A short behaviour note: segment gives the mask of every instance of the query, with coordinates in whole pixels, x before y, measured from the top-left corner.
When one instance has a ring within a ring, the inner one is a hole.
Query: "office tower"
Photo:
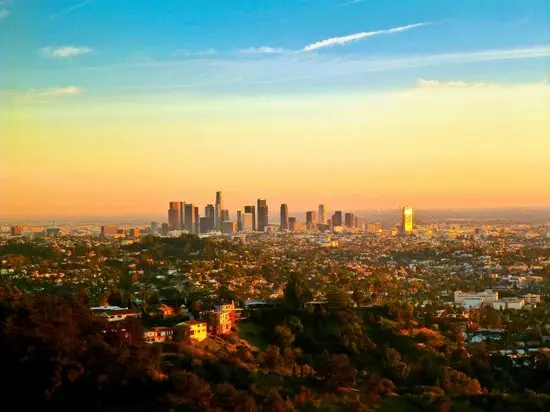
[[[224,221],[230,220],[229,211],[230,210],[224,209],[222,210],[221,211],[221,219],[222,223]]]
[[[327,220],[327,225],[328,229],[329,229],[333,227],[333,223],[332,218],[331,218]]]
[[[184,206],[184,230],[188,231],[188,233],[193,234],[195,229],[195,208],[193,204],[191,203],[185,203]]]
[[[408,206],[404,206],[402,209],[402,216],[401,231],[403,234],[407,234],[412,232],[413,230],[413,211],[412,207]]]
[[[16,226],[11,226],[10,231],[10,235],[13,236],[21,236],[24,229],[23,230],[23,226],[15,225]]]
[[[199,233],[200,225],[200,217],[199,208],[200,207],[196,206],[194,208],[194,228],[193,232],[194,234],[198,234]]]
[[[161,235],[164,236],[168,235],[169,231],[169,224],[167,223],[162,223],[161,230]]]
[[[242,231],[246,232],[250,232],[254,230],[254,215],[251,213],[244,212],[242,216]]]
[[[289,230],[291,231],[295,231],[296,227],[297,219],[296,217],[289,217]]]
[[[343,225],[342,216],[342,211],[335,211],[335,212],[332,216],[332,226],[334,227]]]
[[[313,211],[307,211],[306,214],[306,226],[308,230],[312,230],[316,228],[315,227],[317,220],[317,212]]]
[[[247,206],[246,205],[244,209],[245,213],[249,213],[252,214],[252,230],[255,231],[256,231],[256,211],[255,206],[251,205]]]
[[[236,222],[235,222],[231,220],[226,220],[222,222],[222,233],[225,234],[232,234],[236,232]]]
[[[204,225],[205,229],[206,227],[210,228],[206,231],[205,232],[202,228],[202,223],[201,226],[201,232],[203,233],[207,233],[207,232],[215,229],[216,227],[216,218],[215,209],[214,205],[210,204],[208,204],[205,208],[205,217],[207,218],[209,223],[205,223]]]
[[[211,217],[200,217],[199,220],[199,233],[207,233],[214,229],[214,224],[213,216]]]
[[[223,204],[222,191],[216,192],[215,215],[216,213],[215,222],[215,226],[217,230],[221,230],[221,225],[223,221],[222,216]]]
[[[181,230],[183,222],[182,216],[183,210],[182,211],[183,206],[183,202],[169,202],[168,219],[169,230]]]
[[[258,231],[262,232],[266,229],[264,228],[269,224],[268,213],[268,207],[266,199],[258,199],[257,201],[258,217],[258,223],[257,227]]]
[[[150,225],[150,233],[153,234],[157,234],[159,231],[159,226],[158,222],[153,221]]]
[[[237,213],[237,231],[239,231],[239,232],[243,231],[243,212],[242,210],[238,210]]]
[[[355,227],[355,223],[354,214],[352,213],[345,213],[345,216],[344,223],[347,228],[353,228]]]
[[[318,223],[325,224],[326,226],[328,218],[326,205],[322,204],[320,204],[318,210]]]
[[[281,204],[280,211],[280,229],[283,230],[288,230],[289,228],[289,223],[288,218],[289,220],[288,211],[288,205],[286,204]]]
[[[103,225],[105,226],[101,226],[101,236],[104,237],[114,237],[118,234],[119,230],[119,228],[115,225]]]

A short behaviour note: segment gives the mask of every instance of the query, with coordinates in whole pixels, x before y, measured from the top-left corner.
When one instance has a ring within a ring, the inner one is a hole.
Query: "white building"
[[[490,288],[482,292],[475,292],[471,293],[467,292],[457,291],[454,292],[454,301],[455,303],[464,305],[464,301],[467,299],[480,299],[483,304],[492,304],[498,300],[498,292],[493,292]]]

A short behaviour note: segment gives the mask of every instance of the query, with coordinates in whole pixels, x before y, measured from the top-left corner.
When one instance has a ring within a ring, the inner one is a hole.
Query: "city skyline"
[[[486,2],[467,0],[448,5],[436,0],[379,2],[334,0],[280,2],[265,0],[259,8],[255,2],[187,1],[167,0],[153,6],[144,0],[93,1],[61,0],[39,5],[16,1],[0,3],[0,56],[7,56],[0,68],[0,218],[79,216],[148,215],[165,209],[166,199],[192,198],[200,205],[210,204],[210,187],[222,187],[233,200],[225,206],[231,209],[256,202],[257,195],[305,212],[321,201],[349,210],[398,208],[409,203],[419,208],[550,207],[550,98],[550,33],[547,29],[547,1],[502,1],[497,8]]]

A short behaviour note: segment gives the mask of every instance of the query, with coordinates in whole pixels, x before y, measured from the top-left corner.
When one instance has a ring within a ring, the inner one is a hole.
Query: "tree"
[[[348,356],[344,354],[332,355],[321,371],[325,381],[325,386],[329,389],[335,389],[340,386],[350,386],[354,384],[356,375],[356,371],[350,363]]]
[[[303,276],[295,273],[293,273],[289,278],[284,291],[284,301],[287,307],[291,309],[296,310],[301,309],[305,303],[309,302],[313,299],[312,294]]]

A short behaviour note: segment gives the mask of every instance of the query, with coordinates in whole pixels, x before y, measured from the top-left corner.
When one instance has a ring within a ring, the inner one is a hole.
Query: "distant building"
[[[208,336],[207,327],[207,323],[200,321],[192,320],[178,324],[178,329],[181,331],[183,340],[190,340],[200,342],[204,341]]]
[[[221,230],[222,228],[222,224],[223,220],[222,216],[223,204],[222,192],[218,191],[217,193],[216,191],[215,213],[215,226],[216,230]]]
[[[161,235],[163,236],[167,236],[170,230],[169,228],[169,224],[167,223],[162,223],[161,230]]]
[[[216,228],[216,214],[214,205],[210,204],[208,204],[205,208],[205,216],[207,220],[204,224],[204,230],[202,224],[201,225],[201,232],[203,233],[207,233],[208,231],[215,230]]]
[[[526,304],[528,304],[532,305],[541,303],[541,298],[542,298],[540,294],[527,294],[523,296],[523,300],[524,299]]]
[[[401,233],[406,234],[412,233],[413,229],[413,210],[410,206],[406,206],[402,208],[402,214]]]
[[[306,214],[306,226],[308,230],[313,230],[316,228],[317,218],[317,213],[314,211],[307,211]]]
[[[367,232],[372,233],[378,233],[382,231],[382,224],[380,223],[371,223],[367,224]]]
[[[250,232],[254,230],[254,215],[251,213],[244,212],[242,216],[243,224],[242,230],[245,232]]]
[[[251,205],[249,205],[244,208],[245,213],[249,213],[252,214],[252,231],[256,231],[256,210],[255,206]]]
[[[318,208],[318,223],[326,225],[328,220],[328,212],[325,204],[320,204]]]
[[[354,228],[355,226],[354,214],[352,213],[345,213],[344,225],[348,228]]]
[[[58,227],[49,227],[47,228],[46,229],[46,233],[45,233],[47,237],[56,237],[60,235],[60,228]]]
[[[225,221],[230,220],[230,217],[229,210],[225,209],[224,208],[221,212],[221,216],[222,222]]]
[[[101,226],[101,236],[105,238],[115,237],[119,234],[119,230],[118,226],[114,225],[103,225],[105,226]]]
[[[354,224],[355,228],[359,229],[360,231],[364,232],[366,228],[366,226],[364,218],[356,216],[355,215],[355,220]]]
[[[288,211],[288,205],[286,204],[281,204],[280,211],[280,229],[283,230],[288,230],[289,228],[289,223],[288,218],[289,220]]]
[[[13,236],[21,236],[24,230],[24,227],[19,225],[15,225],[10,227],[10,235]]]
[[[243,214],[242,210],[237,210],[237,230],[238,232],[242,232],[243,230]]]
[[[332,226],[341,226],[343,225],[342,212],[343,211],[335,211],[335,212],[332,216]]]
[[[222,233],[225,234],[232,234],[236,232],[237,230],[237,223],[231,220],[227,220],[222,222]]]
[[[194,234],[198,234],[200,230],[200,217],[199,208],[200,207],[196,206],[194,208],[194,228],[193,232]]]
[[[304,225],[303,223],[298,221],[296,217],[290,217],[289,220],[289,230],[292,231],[300,231],[304,229]]]
[[[150,233],[154,235],[159,233],[159,226],[158,222],[153,221],[150,225]]]
[[[140,228],[131,228],[126,231],[126,236],[128,237],[135,238],[139,238],[140,236]]]
[[[258,199],[257,201],[258,219],[258,226],[257,224],[258,231],[263,232],[265,228],[269,223],[268,214],[268,207],[266,199]]]
[[[493,302],[493,308],[498,310],[502,309],[519,310],[523,309],[525,305],[525,298],[511,297],[509,298],[503,298],[497,301]]]
[[[168,212],[168,220],[169,230],[178,230],[182,229],[183,219],[182,220],[183,210],[183,202],[170,202]]]
[[[214,230],[213,219],[210,217],[200,217],[199,222],[199,233],[207,233],[213,230]]]
[[[490,288],[482,292],[475,292],[471,293],[467,292],[457,291],[454,292],[454,302],[458,304],[464,304],[466,299],[470,300],[480,300],[482,304],[489,304],[491,305],[499,299],[497,291],[493,292]]]
[[[191,234],[195,233],[195,206],[191,203],[185,203],[184,206],[185,213],[184,214],[184,225],[183,229],[186,230]]]

